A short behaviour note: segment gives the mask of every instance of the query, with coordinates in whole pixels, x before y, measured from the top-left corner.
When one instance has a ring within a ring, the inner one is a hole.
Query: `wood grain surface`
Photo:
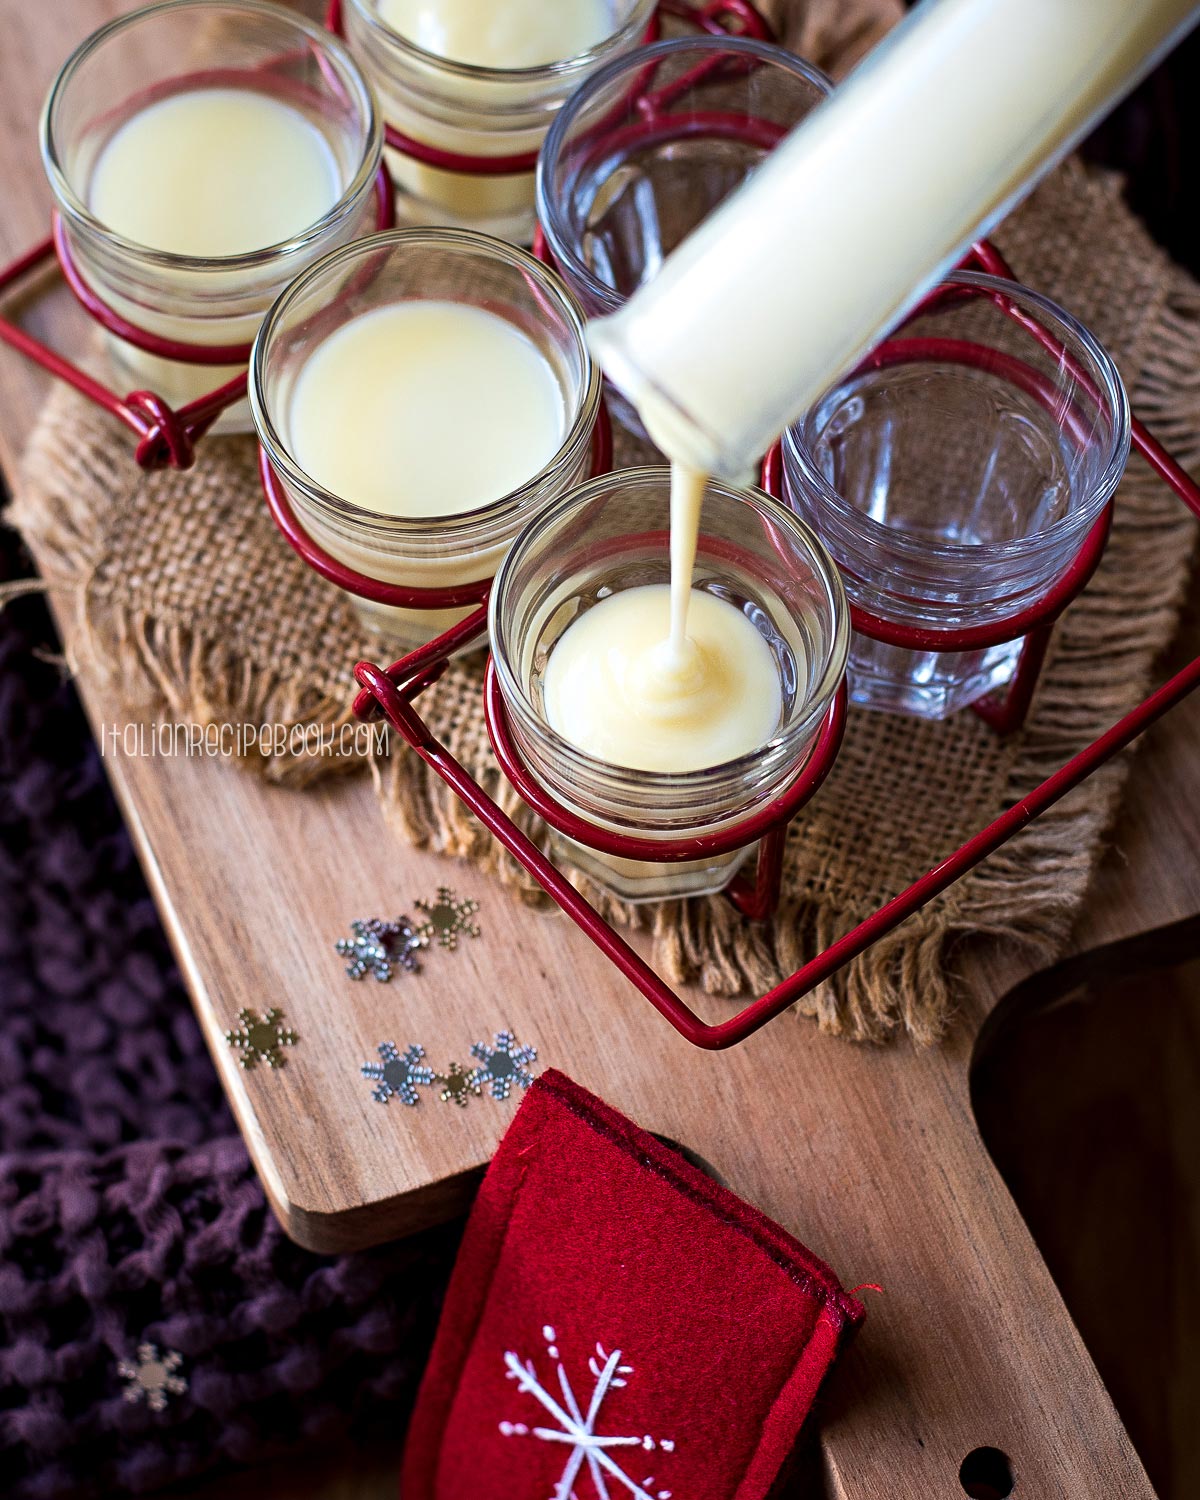
[[[428,1096],[418,1109],[376,1105],[359,1070],[382,1041],[423,1044],[435,1068],[466,1059],[470,1044],[504,1027],[644,1125],[694,1150],[728,1183],[831,1261],[847,1283],[880,1282],[863,1335],[834,1378],[820,1436],[831,1494],[857,1500],[959,1496],[962,1458],[983,1443],[1009,1453],[1022,1494],[1039,1500],[1150,1496],[1149,1484],[1042,1260],[982,1144],[972,1116],[967,1077],[975,1035],[994,1002],[1029,971],[1021,954],[990,950],[963,956],[975,983],[948,1044],[937,1050],[857,1047],[819,1036],[811,1025],[785,1016],[730,1054],[704,1055],[680,1040],[562,917],[534,914],[472,871],[402,847],[382,826],[371,787],[362,780],[299,794],[269,788],[222,760],[114,755],[105,727],[124,722],[120,704],[86,676],[78,684],[231,1102],[276,1212],[294,1238],[321,1251],[356,1247],[415,1230],[460,1209],[516,1107],[481,1098],[462,1111]],[[1200,706],[1192,702],[1151,735],[1135,769],[1132,794],[1080,928],[1079,946],[1092,949],[1200,912],[1194,757]],[[36,113],[55,69],[74,42],[120,7],[107,0],[65,0],[52,7],[0,0],[0,126],[5,174],[0,252],[11,256],[45,233],[49,203],[35,148]],[[444,882],[479,900],[482,935],[453,954],[430,954],[421,978],[350,985],[331,946],[353,917],[403,911]],[[241,1007],[280,1007],[301,1038],[279,1071],[244,1071],[222,1037]],[[10,478],[47,385],[11,352],[0,348],[0,458]],[[59,293],[29,312],[31,325],[68,340],[76,323]],[[709,1017],[724,1013],[722,1003],[690,996]]]

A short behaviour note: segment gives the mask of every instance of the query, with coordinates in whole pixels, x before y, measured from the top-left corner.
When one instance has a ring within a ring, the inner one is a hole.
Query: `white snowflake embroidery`
[[[521,1392],[532,1395],[559,1426],[555,1427],[531,1427],[521,1422],[500,1421],[499,1430],[503,1436],[532,1437],[541,1441],[568,1444],[571,1448],[562,1476],[555,1487],[552,1500],[577,1500],[573,1485],[586,1462],[598,1500],[611,1500],[609,1480],[617,1481],[633,1500],[671,1500],[671,1490],[655,1489],[652,1475],[638,1482],[612,1457],[612,1450],[625,1449],[668,1454],[675,1451],[674,1439],[657,1439],[649,1435],[601,1435],[595,1429],[604,1402],[610,1390],[624,1387],[633,1368],[622,1362],[622,1351],[607,1352],[598,1342],[588,1365],[595,1382],[586,1413],[582,1410],[564,1369],[553,1326],[546,1325],[542,1331],[549,1357],[555,1361],[562,1403],[542,1385],[532,1360],[523,1361],[511,1350],[503,1355],[508,1378],[516,1381]]]

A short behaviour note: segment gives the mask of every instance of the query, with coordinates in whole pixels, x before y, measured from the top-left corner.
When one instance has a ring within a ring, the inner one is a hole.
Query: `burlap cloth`
[[[251,440],[208,441],[193,472],[144,477],[132,466],[128,437],[68,390],[53,393],[30,443],[11,518],[31,540],[50,587],[61,591],[77,621],[74,649],[90,671],[110,673],[133,711],[210,722],[346,722],[355,660],[386,653],[362,635],[345,600],[299,562],[275,531],[260,496]],[[747,925],[721,898],[615,912],[621,920],[653,927],[658,962],[673,982],[698,980],[711,992],[731,995],[772,985],[941,858],[1133,705],[1147,690],[1156,657],[1172,635],[1189,569],[1195,527],[1182,507],[1136,458],[1121,489],[1112,539],[1098,577],[1062,621],[1031,720],[1022,734],[1002,743],[970,712],[942,725],[852,711],[843,751],[828,784],[791,830],[782,909],[771,926]],[[1137,410],[1188,464],[1200,462],[1200,289],[1168,261],[1124,206],[1117,179],[1071,164],[1059,171],[1004,225],[996,238],[1024,281],[1064,303],[1107,344],[1122,370]],[[827,1030],[877,1040],[902,1027],[921,1042],[938,1038],[952,1010],[952,945],[967,933],[1003,934],[1054,952],[1080,902],[1128,770],[1121,758],[799,1005]],[[371,767],[387,818],[405,839],[472,862],[538,900],[536,888],[420,762],[397,743]],[[503,805],[531,824],[492,761],[480,710],[481,661],[457,664],[421,703],[435,730]],[[893,0],[785,7],[791,44],[836,70],[865,49],[894,16]],[[252,763],[263,775],[299,786],[356,762],[276,758]]]

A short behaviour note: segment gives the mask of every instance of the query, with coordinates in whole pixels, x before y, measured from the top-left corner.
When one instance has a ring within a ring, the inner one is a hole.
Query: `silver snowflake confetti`
[[[188,1382],[178,1371],[182,1364],[182,1356],[172,1350],[161,1353],[155,1344],[144,1343],[137,1347],[136,1363],[124,1360],[117,1361],[117,1372],[126,1383],[122,1395],[127,1402],[135,1403],[144,1400],[151,1410],[158,1412],[166,1408],[169,1396],[184,1394],[188,1388]]]
[[[476,938],[480,935],[480,927],[469,919],[479,910],[479,902],[473,899],[457,899],[452,888],[441,886],[433,900],[417,900],[414,904],[417,910],[424,914],[424,920],[418,923],[416,932],[423,942],[431,943],[435,937],[440,946],[450,951],[457,949],[460,935]]]
[[[508,1098],[514,1084],[528,1090],[534,1079],[528,1067],[537,1061],[537,1049],[531,1046],[519,1045],[511,1031],[502,1031],[495,1034],[493,1047],[478,1041],[471,1046],[471,1055],[479,1061],[467,1076],[471,1085],[477,1089],[487,1087],[494,1099],[502,1101]]]
[[[473,1082],[473,1070],[469,1072],[463,1069],[457,1061],[451,1061],[446,1074],[435,1074],[434,1081],[442,1085],[439,1097],[442,1102],[455,1104],[465,1109],[471,1095],[480,1096],[481,1088],[477,1082]]]
[[[675,1453],[676,1441],[645,1434],[605,1435],[596,1431],[609,1391],[624,1387],[634,1368],[622,1362],[622,1350],[609,1353],[597,1342],[594,1353],[587,1365],[595,1383],[585,1410],[569,1379],[557,1343],[556,1330],[547,1324],[542,1331],[549,1358],[556,1363],[557,1393],[551,1390],[552,1380],[543,1383],[532,1360],[521,1360],[513,1350],[503,1354],[507,1377],[517,1383],[518,1390],[533,1397],[556,1425],[531,1427],[525,1422],[501,1421],[498,1425],[502,1437],[530,1437],[539,1441],[570,1446],[563,1474],[554,1489],[555,1500],[573,1500],[575,1482],[586,1462],[596,1496],[608,1500],[614,1480],[633,1500],[672,1500],[671,1490],[657,1487],[653,1476],[634,1478],[641,1466],[630,1472],[620,1451],[669,1455]]]
[[[275,1008],[270,1008],[262,1018],[253,1010],[242,1008],[238,1013],[239,1028],[225,1032],[225,1038],[230,1046],[240,1049],[242,1055],[239,1060],[243,1068],[251,1070],[261,1061],[274,1070],[285,1062],[278,1049],[293,1046],[300,1040],[295,1031],[282,1025],[283,1012]]]
[[[352,938],[338,940],[335,944],[336,953],[350,960],[344,972],[353,980],[361,980],[369,973],[377,982],[388,983],[397,966],[413,974],[419,970],[417,955],[427,940],[419,935],[407,917],[401,916],[392,922],[375,918],[351,921]]]
[[[372,1092],[372,1098],[385,1106],[394,1095],[406,1106],[416,1106],[421,1101],[416,1089],[420,1085],[432,1085],[436,1079],[433,1071],[423,1064],[424,1048],[417,1045],[410,1046],[402,1055],[393,1042],[383,1042],[377,1049],[382,1062],[365,1064],[360,1068],[363,1076],[377,1081],[377,1086]]]

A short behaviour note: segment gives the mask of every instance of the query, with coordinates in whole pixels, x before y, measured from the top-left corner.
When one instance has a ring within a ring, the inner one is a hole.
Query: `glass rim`
[[[347,217],[373,185],[382,158],[383,128],[373,93],[348,48],[335,35],[299,13],[264,0],[157,0],[113,19],[89,34],[69,55],[52,82],[39,118],[39,142],[43,165],[58,207],[67,215],[73,227],[83,229],[119,249],[128,258],[163,269],[199,271],[251,270],[312,246]],[[81,66],[116,35],[164,13],[208,9],[228,9],[262,16],[293,26],[337,65],[344,79],[351,83],[366,127],[363,154],[355,174],[334,205],[318,221],[296,235],[259,249],[227,256],[194,256],[180,252],[159,250],[123,236],[95,216],[75,190],[63,165],[55,138],[55,116]]]
[[[458,61],[423,48],[386,23],[370,0],[344,0],[345,4],[354,10],[368,28],[396,50],[423,65],[459,78],[480,82],[499,83],[539,82],[558,77],[566,78],[587,67],[648,23],[659,0],[632,0],[630,14],[621,25],[584,51],[568,58],[548,63],[519,68],[501,68]]]
[[[1131,446],[1132,416],[1127,391],[1113,358],[1086,326],[1049,297],[1011,279],[980,272],[958,271],[940,278],[931,290],[948,285],[966,285],[989,291],[1000,291],[1019,303],[1029,304],[1058,327],[1050,332],[1066,333],[1080,343],[1112,422],[1112,434],[1103,470],[1091,488],[1086,503],[1043,528],[1001,543],[965,543],[926,541],[878,521],[848,503],[816,463],[802,430],[827,396],[847,380],[851,371],[829,387],[802,417],[785,429],[782,438],[785,470],[794,465],[802,481],[845,522],[863,546],[884,546],[901,556],[925,560],[931,557],[957,563],[971,562],[990,565],[1007,558],[1017,558],[1040,552],[1049,542],[1083,526],[1092,524],[1112,497],[1124,475]],[[900,326],[920,316],[919,306]]]
[[[798,718],[755,749],[717,765],[684,772],[664,772],[621,766],[589,754],[558,733],[537,710],[513,668],[501,607],[508,583],[520,560],[552,525],[572,510],[583,511],[615,484],[658,488],[669,495],[670,468],[645,465],[596,476],[568,491],[530,521],[512,543],[496,573],[489,599],[489,640],[504,703],[528,733],[531,728],[573,769],[593,778],[618,777],[633,778],[652,791],[703,791],[739,780],[771,759],[812,742],[845,675],[850,645],[850,612],[843,582],[833,558],[812,527],[787,506],[756,486],[737,487],[710,476],[705,494],[714,489],[726,500],[750,504],[799,542],[814,577],[820,581],[830,616],[830,648],[817,684],[807,696]]]
[[[626,71],[642,67],[683,51],[720,52],[753,56],[811,84],[823,97],[821,103],[834,92],[836,84],[823,70],[780,45],[763,42],[755,38],[702,34],[665,38],[615,58],[589,76],[564,104],[551,124],[537,162],[535,188],[538,218],[557,263],[569,266],[570,271],[611,313],[624,305],[629,298],[598,278],[577,254],[568,237],[566,219],[560,202],[548,192],[549,173],[558,164],[568,129],[583,109],[613,80]]]
[[[310,266],[281,293],[264,318],[254,342],[249,367],[248,394],[258,438],[275,470],[309,501],[339,519],[389,535],[418,535],[434,530],[449,538],[487,522],[498,521],[528,502],[533,491],[577,461],[581,448],[590,443],[601,400],[601,375],[586,343],[583,311],[565,283],[527,251],[477,231],[440,226],[415,226],[378,232],[336,249]],[[265,398],[264,368],[269,344],[294,303],[311,291],[312,285],[341,264],[379,251],[417,244],[486,254],[536,278],[539,289],[556,300],[577,344],[584,372],[578,407],[560,445],[550,460],[516,489],[471,510],[421,517],[393,516],[361,507],[322,486],[295,461],[280,435]]]

